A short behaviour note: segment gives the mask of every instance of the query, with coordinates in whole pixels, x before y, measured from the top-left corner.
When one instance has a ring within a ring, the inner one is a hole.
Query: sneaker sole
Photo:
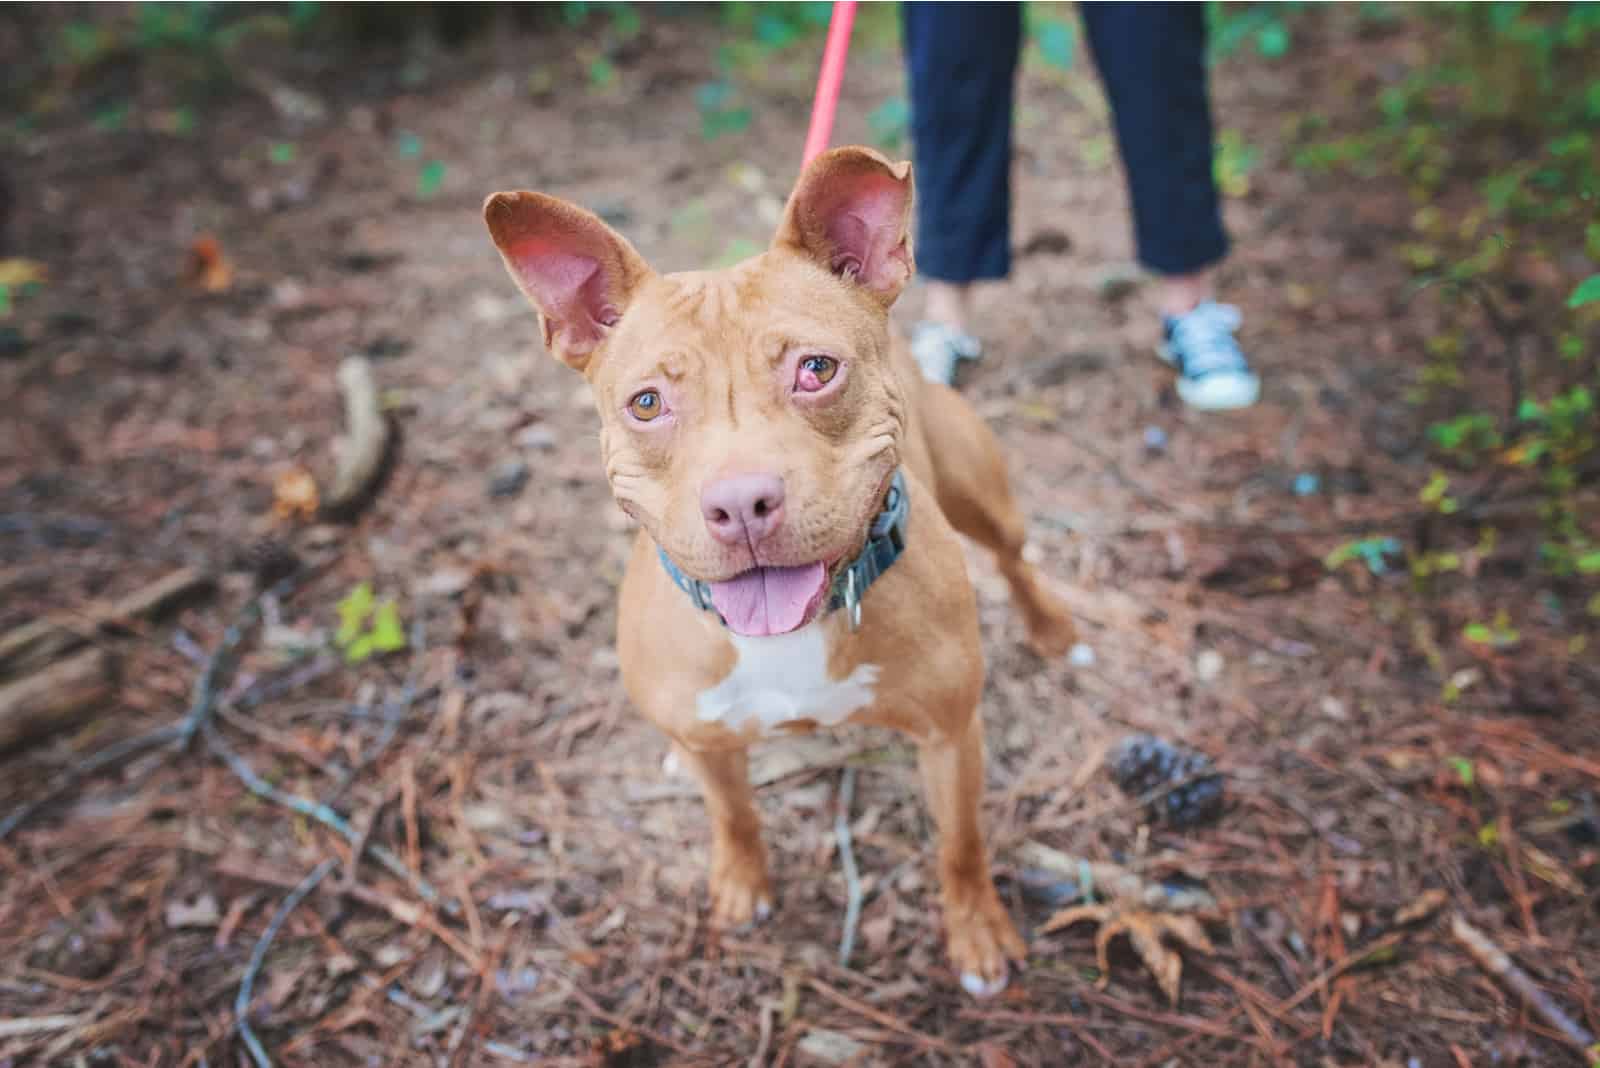
[[[913,351],[913,358],[923,376],[926,380],[946,385],[954,388],[962,364],[967,363],[975,364],[981,361],[983,357],[982,353],[976,356],[966,356],[956,353],[949,367],[950,372],[948,378],[941,375],[932,374]]]
[[[1254,373],[1240,375],[1219,376],[1212,375],[1202,379],[1190,379],[1180,375],[1176,381],[1176,391],[1185,404],[1194,409],[1207,412],[1234,410],[1251,407],[1259,400],[1260,380]],[[1176,367],[1177,363],[1168,345],[1162,342],[1157,349],[1157,356],[1169,366]]]

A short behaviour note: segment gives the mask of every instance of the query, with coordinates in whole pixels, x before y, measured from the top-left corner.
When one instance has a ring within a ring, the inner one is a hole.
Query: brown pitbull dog
[[[773,896],[747,766],[747,746],[764,736],[849,722],[896,728],[917,742],[926,794],[940,834],[939,865],[949,953],[966,989],[981,997],[999,992],[1024,948],[993,886],[979,820],[984,758],[979,702],[984,670],[975,602],[957,530],[991,549],[1024,618],[1031,646],[1044,656],[1062,654],[1075,642],[1071,617],[1023,557],[1024,535],[996,439],[956,391],[923,379],[887,313],[913,274],[911,168],[862,147],[825,152],[803,171],[770,249],[729,269],[661,275],[595,214],[533,191],[497,193],[486,199],[484,218],[511,276],[537,309],[546,347],[589,380],[601,418],[601,449],[614,498],[642,526],[622,585],[617,638],[624,685],[637,708],[671,738],[676,756],[702,784],[712,835],[709,886],[714,924],[733,927],[767,916]]]

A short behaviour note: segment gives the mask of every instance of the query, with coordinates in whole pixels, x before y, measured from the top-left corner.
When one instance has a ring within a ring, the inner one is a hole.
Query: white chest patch
[[[731,673],[715,686],[701,692],[697,700],[697,718],[704,722],[719,722],[736,731],[753,722],[763,733],[789,721],[810,719],[824,725],[837,724],[873,702],[879,666],[868,664],[858,665],[845,679],[829,679],[827,642],[820,623],[812,623],[790,634],[755,638],[729,634],[738,657]]]

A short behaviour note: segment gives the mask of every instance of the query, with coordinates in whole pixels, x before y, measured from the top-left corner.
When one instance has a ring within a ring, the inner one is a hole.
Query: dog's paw
[[[991,981],[976,973],[966,972],[961,973],[960,981],[964,990],[976,999],[983,1000],[996,996],[1006,988],[1009,978],[1009,969]]]
[[[1024,612],[1028,646],[1041,659],[1052,660],[1065,655],[1079,644],[1076,629],[1071,616],[1064,607],[1058,604],[1045,604]]]
[[[1070,612],[1062,598],[1052,589],[1047,579],[1029,567],[1023,566],[1009,573],[1014,601],[1022,613],[1028,647],[1042,659],[1051,660],[1067,654],[1078,641],[1076,629]]]
[[[965,904],[946,906],[949,952],[963,987],[972,996],[981,999],[992,997],[1004,990],[1008,981],[1011,961],[1022,962],[1026,954],[1025,947],[992,887]]]
[[[726,859],[714,864],[710,881],[711,911],[710,918],[712,927],[722,930],[747,929],[769,918],[773,910],[772,895],[763,860],[758,857],[735,861]]]
[[[713,890],[710,919],[712,927],[719,930],[734,931],[747,930],[765,921],[772,915],[773,907],[770,892],[765,889],[735,886],[724,886],[720,892]]]

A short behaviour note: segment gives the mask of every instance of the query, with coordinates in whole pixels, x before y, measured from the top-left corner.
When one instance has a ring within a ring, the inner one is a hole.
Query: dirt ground
[[[1584,1063],[1583,1057],[1451,938],[1452,916],[1477,924],[1589,1030],[1599,1030],[1599,723],[1593,669],[1556,663],[1530,712],[1529,679],[1494,674],[1447,705],[1440,687],[1469,663],[1432,640],[1534,588],[1485,575],[1419,615],[1403,576],[1325,570],[1321,556],[1353,536],[1415,523],[1425,423],[1401,398],[1439,314],[1387,252],[1413,208],[1403,189],[1298,174],[1280,142],[1289,115],[1362,109],[1403,40],[1335,32],[1291,63],[1219,66],[1216,113],[1263,155],[1226,214],[1237,247],[1221,276],[1266,386],[1256,410],[1218,418],[1185,412],[1151,353],[1154,321],[1134,280],[1124,193],[1093,71],[1026,71],[1019,94],[1015,279],[983,294],[980,325],[991,351],[962,387],[1003,438],[1042,567],[1062,585],[1096,658],[1081,668],[1032,657],[989,562],[972,555],[987,653],[988,821],[1001,889],[1026,933],[1051,914],[1069,874],[1040,879],[1038,846],[1205,887],[1222,902],[1213,956],[1186,951],[1181,1002],[1171,1005],[1122,939],[1100,985],[1092,924],[1031,938],[1029,966],[994,1003],[965,999],[944,962],[930,842],[909,748],[869,732],[771,746],[755,761],[779,896],[777,915],[755,932],[715,939],[703,925],[706,822],[690,785],[663,772],[664,743],[623,701],[613,640],[615,588],[632,533],[606,492],[583,382],[541,352],[534,319],[506,278],[477,214],[487,191],[535,187],[594,207],[663,269],[706,266],[765,242],[798,164],[816,53],[797,47],[742,84],[755,118],[748,131],[705,140],[695,93],[714,74],[711,31],[694,19],[659,19],[594,87],[575,31],[517,32],[450,50],[281,55],[206,108],[189,136],[59,114],[3,163],[13,200],[0,254],[44,261],[49,283],[16,310],[17,351],[0,360],[0,628],[64,611],[87,627],[96,606],[186,564],[221,575],[218,592],[115,644],[124,662],[113,713],[0,762],[0,819],[106,744],[181,719],[228,628],[256,599],[250,566],[290,548],[310,571],[244,632],[237,672],[222,677],[214,735],[276,789],[329,802],[360,842],[256,797],[206,743],[140,753],[90,776],[0,841],[0,1064],[245,1065],[234,1000],[249,970],[255,1030],[276,1065],[439,1064],[1507,1065]],[[334,369],[350,353],[369,354],[403,437],[393,474],[355,523],[313,523],[274,515],[274,480],[298,466],[325,476],[341,418]],[[1099,766],[1107,746],[1136,729],[1198,746],[1229,773],[1229,808],[1215,824],[1182,833],[1147,824]],[[361,581],[397,605],[422,647],[349,665],[331,649],[341,599]],[[904,90],[896,53],[866,44],[852,56],[836,142],[872,140],[871,112]],[[865,903],[849,966],[836,961],[848,890],[834,834],[842,767],[858,768],[851,820]],[[326,859],[339,865],[282,926],[260,968],[250,958],[288,890]],[[191,243],[211,233],[233,271],[217,293],[184,280]],[[134,115],[172,108],[159,80],[132,78]],[[276,87],[293,86],[326,110],[308,119]]]

